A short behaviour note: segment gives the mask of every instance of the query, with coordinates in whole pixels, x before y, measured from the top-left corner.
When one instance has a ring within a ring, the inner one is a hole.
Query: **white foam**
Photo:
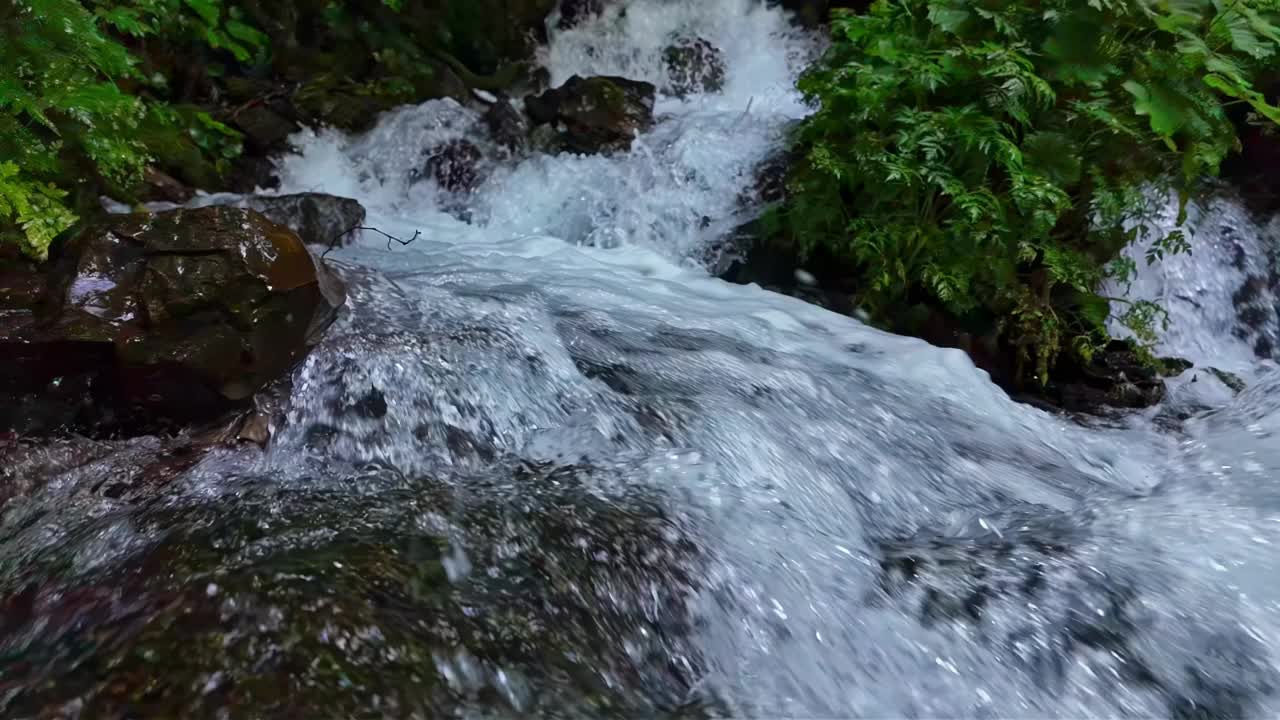
[[[1194,693],[1197,680],[1187,673],[1243,626],[1266,647],[1280,647],[1275,544],[1280,542],[1280,459],[1274,437],[1280,400],[1269,381],[1176,438],[1139,421],[1124,429],[1092,430],[1011,402],[961,353],[890,335],[797,300],[710,279],[694,258],[735,216],[754,165],[780,146],[789,124],[807,111],[791,84],[811,45],[791,28],[783,14],[746,0],[683,3],[637,0],[573,30],[556,33],[545,58],[556,83],[574,74],[614,73],[661,82],[661,49],[677,31],[705,38],[725,51],[729,74],[724,93],[659,101],[660,122],[627,153],[611,157],[533,156],[511,163],[483,136],[475,111],[445,100],[398,110],[361,138],[323,131],[298,137],[301,153],[282,160],[283,192],[315,190],[356,197],[370,210],[369,223],[400,237],[423,236],[403,249],[367,232],[360,246],[337,252],[352,283],[349,314],[297,374],[290,424],[271,447],[270,477],[316,482],[317,469],[368,464],[443,476],[468,459],[418,436],[457,428],[514,456],[611,465],[640,456],[645,480],[676,498],[670,513],[695,517],[698,537],[712,559],[694,608],[706,690],[754,716],[1095,716],[1168,714],[1167,696],[1124,678],[1135,658],[1154,669],[1167,691]],[[878,579],[881,542],[920,534],[966,543],[973,532],[1015,535],[1039,521],[1061,525],[1066,548],[1045,562],[1046,591],[1030,600],[993,601],[978,624],[921,622],[918,603],[886,598]],[[1179,259],[1139,278],[1138,293],[1173,300],[1178,330],[1165,341],[1169,352],[1220,364],[1251,365],[1221,309],[1231,279],[1195,287],[1214,307],[1202,315],[1176,304],[1179,291],[1207,277]],[[429,148],[464,138],[483,150],[486,181],[473,193],[458,197],[414,175]],[[1120,650],[1096,650],[1072,639],[1078,618],[1107,614],[1109,598],[1127,594],[1140,621]],[[373,386],[386,395],[387,415],[373,419],[340,412]],[[304,434],[315,424],[340,431],[321,456],[312,458]],[[1195,401],[1228,403],[1228,394],[1204,392]]]

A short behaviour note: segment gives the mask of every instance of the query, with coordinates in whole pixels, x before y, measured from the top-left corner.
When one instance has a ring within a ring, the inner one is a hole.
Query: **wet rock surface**
[[[690,631],[684,608],[705,560],[678,521],[666,516],[661,495],[639,489],[611,497],[584,491],[598,471],[590,467],[513,466],[507,482],[462,487],[422,477],[410,483],[386,473],[363,478],[379,491],[355,496],[325,487],[269,490],[249,482],[226,487],[239,498],[228,506],[226,496],[150,509],[130,502],[139,535],[126,569],[84,572],[40,587],[9,576],[0,587],[0,654],[25,660],[5,665],[7,686],[0,713],[39,717],[71,702],[93,717],[375,717],[409,717],[425,707],[436,713],[484,707],[500,714],[572,710],[578,716],[651,716],[677,710],[696,681],[700,661],[681,637]],[[139,448],[67,450],[56,467],[82,486],[95,487],[94,465],[125,452],[156,452],[155,441],[138,441]],[[273,540],[264,546],[261,524],[270,518]],[[74,653],[77,661],[53,672]]]
[[[152,167],[148,167],[144,173],[144,184],[145,188],[142,194],[144,200],[169,202],[180,204],[190,201],[196,192],[170,175]]]
[[[608,153],[629,150],[636,134],[652,126],[656,89],[652,84],[614,76],[597,76],[586,78],[575,75],[562,86],[525,100],[528,113],[535,124],[552,126],[557,132],[558,139],[564,150],[582,154]]]
[[[1112,341],[1087,364],[1063,362],[1054,371],[1051,382],[1045,393],[1050,400],[1063,409],[1074,412],[1095,412],[1103,408],[1136,409],[1150,407],[1160,402],[1165,397],[1165,386],[1159,372],[1141,357],[1130,344],[1122,341]]]
[[[663,51],[663,59],[669,82],[664,89],[668,93],[681,97],[696,93],[716,93],[724,86],[726,70],[722,52],[705,39],[693,37],[684,37],[679,39]]]
[[[165,421],[184,422],[208,419],[247,400],[255,391],[296,363],[334,317],[344,298],[341,284],[308,251],[296,234],[255,212],[236,208],[210,208],[113,217],[67,241],[42,271],[44,287],[28,287],[26,307],[7,314],[0,341],[1,391],[10,399],[0,417],[7,429],[29,433],[69,426],[92,432],[120,432]]]
[[[442,190],[452,193],[467,193],[476,189],[484,181],[481,166],[485,154],[475,144],[460,138],[429,149],[425,152],[426,158],[422,169],[411,180],[426,178],[432,178]]]
[[[234,121],[237,128],[244,134],[246,143],[251,151],[265,154],[283,149],[289,136],[301,130],[301,126],[297,121],[297,114],[290,106],[251,100],[249,105],[235,115]]]
[[[1238,322],[1234,335],[1251,343],[1256,356],[1265,360],[1280,356],[1280,285],[1280,269],[1273,258],[1264,258],[1263,263],[1272,269],[1267,275],[1257,274],[1248,276],[1232,296]]]
[[[512,151],[522,148],[526,143],[530,128],[528,121],[522,113],[505,97],[501,97],[484,112],[483,120],[490,133],[493,140],[501,146]]]
[[[1138,692],[1160,696],[1171,718],[1239,718],[1250,715],[1259,700],[1270,695],[1280,676],[1261,659],[1266,651],[1244,632],[1225,632],[1204,642],[1214,650],[1180,667],[1168,667],[1144,656],[1143,634],[1162,621],[1147,609],[1141,591],[1117,573],[1081,571],[1093,549],[1089,535],[1068,518],[1037,517],[1027,512],[999,525],[987,521],[949,534],[925,534],[881,543],[880,595],[871,602],[887,600],[917,609],[917,622],[945,633],[951,627],[966,627],[1008,654],[1007,663],[1029,673],[1044,687],[1062,688],[1074,666],[1088,667],[1098,655],[1116,660],[1116,682]]]
[[[349,231],[365,222],[366,209],[357,200],[321,193],[301,193],[279,196],[255,195],[235,201],[234,206],[257,211],[274,223],[285,226],[294,231],[307,245],[328,246],[334,243],[349,244],[353,235]]]

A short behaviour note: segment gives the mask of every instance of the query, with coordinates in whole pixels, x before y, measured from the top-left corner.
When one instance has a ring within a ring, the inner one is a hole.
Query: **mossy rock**
[[[284,486],[267,481],[246,483],[227,496],[136,508],[130,522],[150,541],[119,565],[69,577],[57,552],[29,560],[0,583],[0,667],[8,683],[0,713],[25,718],[74,701],[88,717],[314,718],[453,717],[464,711],[578,717],[693,716],[698,654],[682,638],[692,632],[682,612],[701,575],[699,550],[662,510],[662,497],[637,487],[610,499],[598,495],[591,468],[519,467],[504,477],[458,485],[426,478],[392,481],[370,493],[354,489],[370,482]],[[21,584],[19,579],[43,573],[40,586]],[[472,570],[460,567],[462,546]]]
[[[217,157],[199,146],[189,130],[197,123],[195,116],[203,110],[195,105],[183,105],[172,108],[178,123],[172,124],[150,114],[145,117],[136,132],[136,138],[146,146],[154,158],[154,166],[188,186],[213,191],[220,189],[224,181],[224,171],[219,166]],[[137,188],[114,188],[114,194],[125,199],[134,199]],[[234,140],[228,137],[225,145],[234,150]]]
[[[563,86],[526,99],[526,109],[534,123],[564,127],[561,139],[565,148],[578,153],[602,153],[628,150],[635,136],[652,125],[656,90],[652,84],[620,77],[600,76],[585,78],[574,75]]]

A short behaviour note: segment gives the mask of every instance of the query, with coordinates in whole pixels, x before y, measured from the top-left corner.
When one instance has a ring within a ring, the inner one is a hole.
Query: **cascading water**
[[[560,716],[1273,717],[1279,712],[1280,570],[1280,378],[1247,359],[1251,388],[1167,433],[1138,416],[1123,429],[1089,429],[1010,401],[960,353],[881,333],[798,300],[710,279],[695,260],[738,211],[754,165],[777,148],[789,123],[806,112],[791,86],[812,48],[779,11],[745,0],[637,1],[553,38],[545,59],[555,80],[604,71],[662,82],[660,50],[676,32],[702,37],[724,51],[728,75],[723,92],[659,100],[660,121],[627,155],[508,157],[479,133],[477,112],[443,100],[391,113],[363,138],[315,133],[281,164],[285,191],[319,190],[361,198],[379,229],[417,241],[388,249],[378,235],[333,254],[351,291],[346,314],[293,377],[286,420],[265,452],[220,450],[160,481],[119,481],[157,441],[41,448],[8,472],[27,480],[1,519],[0,713],[14,717],[485,717],[535,713]],[[485,152],[483,185],[461,197],[414,176],[427,149],[464,136]],[[1198,315],[1211,319],[1224,298],[1204,291]]]
[[[1275,293],[1280,284],[1280,219],[1259,223],[1242,204],[1226,196],[1199,204],[1188,205],[1185,222],[1178,226],[1176,201],[1167,202],[1152,223],[1152,235],[1179,228],[1193,240],[1193,252],[1170,256],[1143,270],[1128,288],[1112,288],[1113,293],[1126,291],[1129,298],[1155,301],[1169,312],[1169,326],[1160,339],[1160,351],[1193,361],[1199,366],[1213,366],[1250,376],[1259,369],[1259,361],[1280,357],[1280,300]],[[1143,243],[1127,249],[1125,254],[1139,266],[1147,266]],[[1123,333],[1124,329],[1117,325],[1112,332]]]

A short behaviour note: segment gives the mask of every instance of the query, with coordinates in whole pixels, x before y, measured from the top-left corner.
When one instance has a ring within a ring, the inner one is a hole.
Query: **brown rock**
[[[495,142],[509,150],[517,150],[525,145],[529,131],[528,123],[524,116],[507,98],[503,97],[487,109],[483,119]]]
[[[299,193],[286,195],[252,195],[235,200],[232,205],[257,211],[274,223],[285,226],[294,231],[308,245],[327,246],[334,244],[342,245],[349,244],[355,236],[350,231],[364,223],[367,211],[357,200],[320,193]]]
[[[586,154],[629,150],[634,136],[652,125],[656,88],[650,83],[611,76],[598,76],[587,78],[574,75],[563,86],[526,99],[526,108],[531,119],[537,124],[550,124],[560,129],[561,144],[569,151]]]
[[[123,425],[168,421],[187,422],[209,418],[248,399],[260,386],[284,373],[303,356],[335,316],[344,299],[341,285],[308,251],[296,234],[253,211],[222,206],[162,213],[118,216],[86,230],[66,243],[44,270],[49,283],[39,310],[0,329],[0,390],[23,397],[42,397],[50,387],[73,386],[78,404],[70,419],[65,409],[57,418],[74,425],[109,426],[118,433]],[[21,426],[25,418],[0,415],[0,422]]]
[[[181,204],[186,203],[194,197],[195,191],[171,176],[153,167],[147,167],[144,173],[145,194],[143,199],[150,200],[157,200]]]

